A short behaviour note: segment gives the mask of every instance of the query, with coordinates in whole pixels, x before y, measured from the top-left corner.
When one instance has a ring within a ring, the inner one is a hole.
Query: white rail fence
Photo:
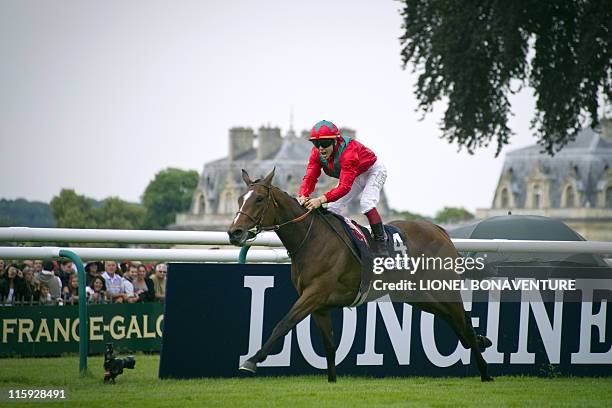
[[[240,254],[240,249],[154,249],[132,248],[94,248],[72,247],[0,247],[0,259],[42,259],[59,257],[59,250],[66,249],[72,251],[84,261],[107,260],[123,260],[158,261],[203,262],[237,262]],[[280,263],[290,261],[285,249],[266,249],[262,250],[250,250],[246,256],[246,262],[275,262]]]
[[[119,230],[98,229],[31,228],[25,227],[0,227],[0,242],[51,242],[92,243],[160,244],[231,245],[226,232],[200,231]],[[202,262],[237,262],[240,249],[155,249],[133,248],[85,248],[71,247],[68,248],[84,260],[115,259]],[[580,241],[556,241],[457,239],[452,240],[459,252],[553,253],[585,253],[607,255],[612,255],[612,242]],[[248,252],[247,262],[287,262],[289,258],[276,234],[264,231],[249,243],[253,246],[277,247],[272,249],[252,250]],[[36,259],[57,256],[60,247],[0,247],[0,258]]]

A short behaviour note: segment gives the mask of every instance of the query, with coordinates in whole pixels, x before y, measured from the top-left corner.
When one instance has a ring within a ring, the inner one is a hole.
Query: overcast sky
[[[0,131],[2,159],[0,198],[48,201],[63,188],[73,188],[79,193],[101,200],[111,195],[136,202],[155,173],[170,166],[201,171],[205,162],[228,155],[227,131],[234,126],[258,127],[267,123],[288,130],[291,105],[294,110],[294,126],[299,132],[323,118],[356,130],[359,139],[373,150],[389,169],[386,190],[391,207],[433,215],[442,206],[463,206],[470,210],[490,205],[504,157],[494,158],[494,145],[471,156],[440,139],[438,125],[444,106],[420,122],[412,89],[417,75],[401,68],[399,39],[402,21],[397,0],[229,1],[49,1],[1,0],[0,5]],[[515,115],[510,124],[515,133],[510,150],[534,143],[529,126],[535,103],[527,90],[512,100]]]

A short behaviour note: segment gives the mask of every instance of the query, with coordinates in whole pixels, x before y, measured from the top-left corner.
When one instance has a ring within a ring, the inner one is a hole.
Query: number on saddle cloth
[[[372,239],[368,230],[354,221],[340,215],[329,212],[341,221],[344,228],[350,237],[353,243],[359,252],[362,262],[367,262],[367,259],[372,259],[373,255],[370,249],[369,243]],[[409,256],[409,250],[407,246],[404,233],[399,229],[394,226],[385,224],[384,226],[387,238],[386,244],[387,248],[388,256],[395,257],[398,253],[404,260],[404,256]]]
[[[354,301],[350,306],[357,306],[366,301],[373,279],[373,268],[374,256],[367,242],[372,239],[365,236],[369,234],[368,230],[364,227],[347,218],[337,214],[331,213],[340,220],[343,227],[348,234],[353,244],[358,249],[361,265],[361,279],[360,286]],[[400,254],[402,261],[409,258],[409,252],[403,232],[397,228],[391,225],[384,225],[386,236],[393,238],[386,241],[388,256],[395,258],[396,254]]]

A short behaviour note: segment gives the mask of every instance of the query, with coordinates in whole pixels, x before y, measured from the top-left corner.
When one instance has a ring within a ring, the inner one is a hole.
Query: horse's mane
[[[304,213],[308,211],[301,205],[299,203],[296,198],[292,196],[288,193],[280,188],[276,186],[272,186],[276,189],[282,192],[289,200],[289,201],[293,203],[293,205],[301,209],[302,213]]]
[[[273,185],[271,185],[272,188],[277,190],[283,193],[289,200],[289,201],[293,203],[295,207],[301,209],[302,213],[304,213],[308,211],[301,205],[299,203],[296,198],[277,186]],[[252,184],[257,184],[263,181],[263,178],[260,178],[253,181]]]

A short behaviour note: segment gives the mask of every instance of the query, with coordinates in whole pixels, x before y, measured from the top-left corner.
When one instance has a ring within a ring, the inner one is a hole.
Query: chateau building
[[[603,119],[599,130],[585,129],[578,134],[576,138],[553,157],[541,152],[541,146],[535,145],[513,151],[507,154],[490,209],[479,209],[476,213],[476,218],[485,218],[498,215],[505,215],[510,211],[514,214],[528,214],[545,216],[561,220],[589,240],[612,241],[612,120]]]
[[[245,169],[253,180],[263,177],[276,167],[273,184],[294,196],[298,193],[312,147],[308,139],[310,131],[303,131],[299,137],[292,129],[282,138],[280,129],[276,127],[260,127],[256,133],[250,128],[235,127],[229,130],[229,156],[221,159],[206,163],[200,177],[189,212],[177,215],[173,229],[194,230],[211,230],[226,231],[238,209],[238,197],[247,191],[241,176],[241,169]],[[337,185],[337,180],[329,177],[322,173],[313,196],[322,194]],[[347,216],[361,222],[366,222],[365,216],[360,215],[358,201],[349,206]],[[386,197],[383,190],[378,208],[382,217],[389,214]],[[355,130],[340,128],[341,133],[345,136],[355,138]]]

